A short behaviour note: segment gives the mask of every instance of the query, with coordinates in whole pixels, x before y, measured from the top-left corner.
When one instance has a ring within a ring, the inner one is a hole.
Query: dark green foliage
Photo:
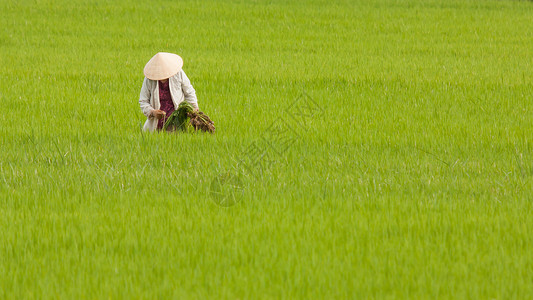
[[[201,111],[195,111],[193,107],[187,102],[181,102],[178,107],[169,117],[165,123],[163,127],[163,131],[172,131],[193,132],[199,130],[206,132],[214,133],[215,131],[214,122],[210,120],[210,118]]]
[[[163,131],[177,131],[175,130],[187,131],[191,126],[189,121],[190,121],[188,114],[194,111],[194,109],[189,103],[185,102],[180,103],[178,107],[168,118],[163,127]]]

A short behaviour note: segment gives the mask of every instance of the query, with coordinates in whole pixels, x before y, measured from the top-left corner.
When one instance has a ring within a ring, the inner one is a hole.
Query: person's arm
[[[152,117],[152,112],[154,109],[150,104],[150,98],[151,94],[149,86],[148,78],[145,77],[141,89],[139,101],[140,107],[144,115],[148,118]]]
[[[195,91],[189,79],[183,70],[181,70],[182,84],[182,89],[184,96],[184,100],[190,104],[195,110],[199,110],[198,104],[197,103],[197,99]]]
[[[155,110],[150,104],[151,89],[149,85],[149,82],[147,78],[145,78],[142,85],[139,101],[140,105],[140,107],[143,113],[147,118],[151,118],[156,117],[154,118],[159,119],[163,118],[166,114],[164,111],[160,110]]]

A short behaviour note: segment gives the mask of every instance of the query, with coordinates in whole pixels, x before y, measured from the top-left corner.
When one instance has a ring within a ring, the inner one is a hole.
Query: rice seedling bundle
[[[174,131],[189,132],[195,132],[199,130],[205,132],[214,133],[215,129],[214,122],[204,113],[200,111],[196,111],[190,104],[186,102],[181,102],[178,107],[169,117],[165,123],[163,129],[165,131],[176,132]]]

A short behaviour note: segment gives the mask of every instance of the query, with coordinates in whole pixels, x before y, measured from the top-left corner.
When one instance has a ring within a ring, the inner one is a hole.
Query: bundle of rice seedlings
[[[171,131],[194,132],[200,130],[206,132],[215,133],[215,128],[214,123],[207,115],[200,111],[195,111],[193,107],[189,103],[185,102],[180,103],[178,107],[168,118],[163,127],[163,131]]]

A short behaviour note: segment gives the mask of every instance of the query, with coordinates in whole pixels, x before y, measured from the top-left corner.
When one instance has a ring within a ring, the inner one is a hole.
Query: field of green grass
[[[325,299],[382,298],[433,299],[533,299],[533,1],[418,0],[288,1],[154,1],[4,0],[0,2],[0,279],[0,299],[48,298],[235,299]],[[140,132],[145,119],[137,105],[146,62],[158,51],[177,53],[184,58],[184,69],[196,90],[200,108],[216,122],[217,134],[173,134]]]

